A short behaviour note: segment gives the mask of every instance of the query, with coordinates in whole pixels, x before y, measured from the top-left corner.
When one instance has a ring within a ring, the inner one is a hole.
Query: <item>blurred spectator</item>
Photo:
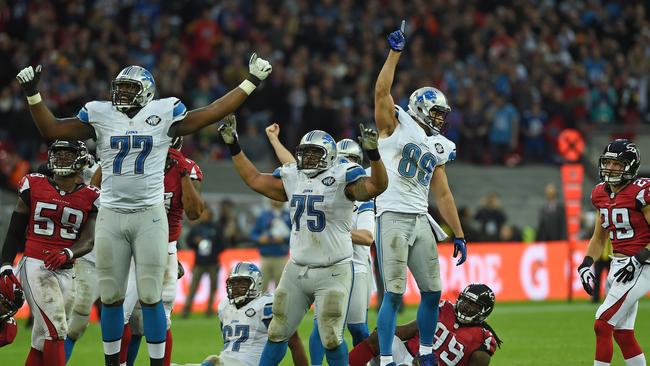
[[[541,100],[535,99],[532,104],[530,109],[525,112],[522,119],[522,128],[524,152],[524,156],[527,162],[536,162],[538,163],[548,161],[549,158],[546,154],[547,149],[544,134],[544,127],[548,120],[546,112],[542,110]]]
[[[518,144],[519,115],[515,107],[511,104],[507,102],[504,95],[497,94],[495,98],[495,103],[487,112],[490,125],[490,131],[488,135],[492,162],[499,164],[503,164],[507,155],[512,152],[517,148]]]
[[[544,205],[540,211],[540,214],[536,240],[540,241],[567,240],[567,233],[566,231],[567,225],[564,205],[559,202],[558,193],[556,185],[552,183],[548,183],[544,189],[545,201]]]
[[[261,212],[256,219],[255,224],[251,232],[251,240],[255,242],[258,246],[261,258],[261,270],[263,274],[263,291],[267,292],[269,283],[272,280],[276,288],[279,283],[289,253],[289,240],[291,232],[291,222],[290,215],[283,202],[270,200],[270,207]]]
[[[243,236],[242,231],[239,225],[234,209],[234,203],[229,200],[224,200],[220,206],[219,216],[217,220],[217,223],[221,231],[223,239],[223,245],[226,247],[233,247],[242,240]]]
[[[506,223],[502,225],[499,234],[499,241],[504,242],[522,242],[522,235],[520,230],[516,226],[512,225]]]
[[[507,218],[505,213],[502,208],[500,200],[496,192],[494,192],[489,194],[485,197],[483,205],[478,209],[474,219],[478,222],[480,227],[479,232],[479,241],[498,241],[502,225],[506,222]]]
[[[186,319],[189,315],[198,286],[203,275],[208,274],[210,283],[208,304],[206,310],[206,316],[212,316],[214,313],[214,298],[217,288],[217,277],[219,269],[219,255],[224,249],[223,229],[217,224],[213,223],[212,211],[207,203],[204,210],[199,219],[194,222],[187,237],[187,243],[189,247],[195,251],[195,259],[192,273],[190,289],[182,314]]]
[[[472,213],[470,208],[463,206],[458,209],[458,214],[465,237],[469,242],[477,240],[481,237],[478,229],[476,227]]]

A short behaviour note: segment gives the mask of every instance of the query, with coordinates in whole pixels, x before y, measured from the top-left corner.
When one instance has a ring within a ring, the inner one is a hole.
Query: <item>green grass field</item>
[[[579,302],[570,304],[563,302],[543,302],[541,303],[499,303],[490,318],[490,323],[504,342],[503,346],[495,355],[491,364],[511,366],[538,365],[572,365],[591,365],[594,351],[593,319],[596,305],[584,302]],[[173,324],[174,344],[173,361],[179,363],[189,362],[200,363],[206,355],[218,353],[222,343],[217,318],[208,319],[198,314],[187,320],[175,318]],[[69,366],[102,365],[103,360],[99,326],[92,323],[84,336],[77,344]],[[29,348],[30,332],[24,329],[24,322],[22,322],[15,344],[0,349],[0,365],[5,366],[23,365]],[[645,300],[640,304],[636,327],[640,344],[647,349],[650,342],[650,300]],[[306,316],[300,328],[300,334],[307,350],[308,338],[311,329],[311,317]],[[408,308],[399,316],[399,324],[411,320],[415,315],[415,308]],[[137,365],[148,365],[146,346],[143,342]],[[624,365],[619,350],[615,347],[615,355],[612,365]],[[374,327],[376,320],[376,313],[372,310],[369,314],[370,327]],[[281,365],[291,365],[289,354]],[[351,346],[351,340],[348,335],[347,341]]]

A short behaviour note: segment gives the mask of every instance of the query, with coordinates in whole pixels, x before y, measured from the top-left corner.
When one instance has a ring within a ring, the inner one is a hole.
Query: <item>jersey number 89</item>
[[[424,154],[419,146],[413,143],[407,143],[402,150],[402,157],[399,163],[398,168],[399,174],[407,178],[413,178],[417,174],[417,179],[418,183],[424,186],[428,186],[435,165],[436,159],[434,155],[428,152]]]

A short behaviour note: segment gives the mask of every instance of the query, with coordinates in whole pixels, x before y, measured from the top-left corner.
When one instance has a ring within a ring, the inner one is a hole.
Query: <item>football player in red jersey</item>
[[[0,347],[11,344],[15,338],[17,333],[17,326],[13,316],[23,304],[24,300],[24,294],[20,285],[17,281],[13,281],[10,276],[0,276]]]
[[[599,160],[599,173],[601,181],[591,192],[591,199],[599,218],[596,222],[594,232],[590,240],[585,257],[578,270],[583,287],[587,293],[592,294],[594,276],[590,268],[593,262],[602,254],[608,235],[613,247],[613,258],[607,280],[611,287],[603,303],[597,310],[594,328],[596,335],[596,350],[594,366],[610,365],[613,353],[613,338],[618,343],[627,366],[646,365],[645,357],[634,335],[634,324],[638,308],[638,300],[650,290],[650,272],[645,266],[650,256],[650,178],[637,178],[640,162],[640,153],[636,145],[628,140],[618,139],[607,145]]]
[[[65,366],[64,341],[67,331],[67,317],[72,307],[74,290],[72,264],[74,259],[91,251],[99,194],[98,188],[77,183],[78,175],[89,162],[88,150],[83,142],[58,140],[50,146],[48,154],[48,167],[54,174],[53,179],[40,174],[29,174],[22,179],[19,185],[19,197],[14,210],[2,253],[2,266],[0,270],[4,279],[14,279],[11,266],[15,258],[17,248],[25,244],[24,258],[19,267],[20,282],[25,290],[25,295],[34,316],[34,326],[32,332],[31,348],[25,364],[29,366],[52,365]]]
[[[439,365],[456,366],[484,366],[489,365],[492,355],[502,343],[494,331],[485,321],[492,311],[495,304],[495,297],[493,291],[485,284],[470,284],[459,294],[456,304],[445,300],[439,304],[439,316],[435,334],[433,348]],[[419,350],[419,335],[416,320],[407,324],[397,327],[392,346],[393,357],[396,365],[411,365]],[[354,348],[350,353],[349,358],[350,366],[364,366],[379,354],[378,338],[375,330],[371,336]]]
[[[168,261],[163,282],[163,291],[162,298],[167,320],[167,338],[163,363],[166,366],[170,365],[170,361],[172,345],[172,335],[170,330],[171,320],[171,313],[176,293],[177,280],[184,274],[183,269],[177,258],[177,241],[181,235],[183,212],[191,220],[197,219],[203,211],[203,201],[200,194],[200,186],[203,179],[203,173],[197,163],[181,154],[183,137],[176,137],[171,142],[167,157],[165,169],[164,184],[165,191],[164,195],[169,227]],[[143,333],[142,325],[141,310],[138,303],[134,269],[132,265],[124,304],[125,318],[125,327],[120,354],[120,364],[132,365],[136,358]],[[91,181],[98,184],[101,180],[101,169],[98,170]]]

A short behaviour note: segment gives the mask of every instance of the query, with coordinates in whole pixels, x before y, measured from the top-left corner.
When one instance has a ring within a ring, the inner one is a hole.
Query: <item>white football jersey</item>
[[[441,134],[427,136],[425,132],[411,116],[400,107],[395,105],[396,115],[399,122],[391,136],[379,139],[379,150],[385,165],[389,180],[387,189],[376,198],[376,206],[378,215],[386,211],[405,213],[428,213],[428,196],[430,188],[430,181],[435,167],[442,165],[454,160],[456,155],[456,145]]]
[[[146,208],[164,202],[164,168],[171,137],[168,136],[168,130],[173,123],[181,120],[187,115],[187,110],[181,101],[176,98],[164,98],[151,101],[132,118],[117,110],[110,101],[93,101],[86,104],[78,114],[79,119],[90,124],[94,129],[97,141],[97,152],[102,171],[102,184],[101,205],[109,208],[132,209]]]
[[[228,298],[223,299],[218,306],[218,315],[221,325],[224,344],[220,357],[221,361],[228,365],[227,359],[233,360],[232,364],[236,362],[249,366],[257,366],[260,361],[261,355],[268,338],[268,326],[272,318],[272,313],[273,295],[267,293],[253,300],[244,306],[238,309],[235,305],[231,304]]]
[[[374,201],[370,201],[362,202],[356,201],[352,218],[353,222],[352,230],[369,230],[374,236],[375,220],[375,208]],[[371,266],[371,262],[370,247],[368,246],[353,244],[353,251],[354,273],[369,273]]]
[[[354,202],[349,200],[345,195],[345,189],[348,184],[366,176],[365,170],[357,164],[346,162],[342,162],[323,172],[311,178],[298,169],[295,163],[286,164],[275,171],[274,176],[282,179],[286,194],[289,200],[292,220],[292,228],[290,240],[290,259],[300,265],[318,267],[327,266],[347,260],[351,260],[353,250],[351,238],[352,217]]]

